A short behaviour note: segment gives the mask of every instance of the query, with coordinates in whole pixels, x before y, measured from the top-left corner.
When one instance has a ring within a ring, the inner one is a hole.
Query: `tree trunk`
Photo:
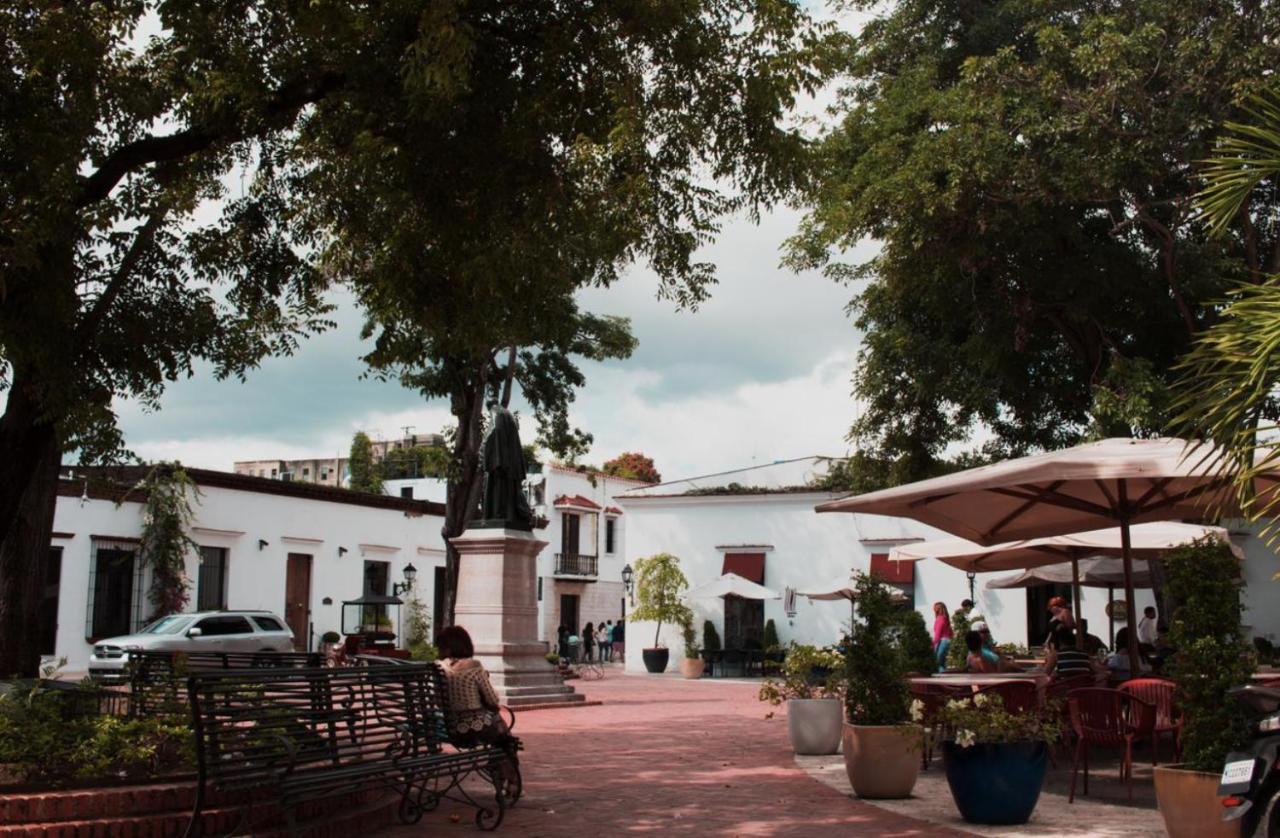
[[[61,447],[56,427],[42,419],[37,386],[16,370],[4,413],[0,420],[0,593],[0,676],[34,677],[38,674],[40,659],[38,640],[39,609],[45,586],[46,560],[51,542],[61,454]]]

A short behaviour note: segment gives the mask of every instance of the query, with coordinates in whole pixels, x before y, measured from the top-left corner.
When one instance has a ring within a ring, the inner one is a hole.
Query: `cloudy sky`
[[[641,265],[610,289],[584,291],[581,301],[587,310],[630,317],[639,345],[630,360],[584,364],[588,383],[578,394],[572,415],[576,423],[596,437],[587,462],[599,463],[629,449],[648,453],[666,478],[673,479],[810,454],[842,454],[847,447],[844,437],[855,413],[849,382],[859,338],[844,310],[853,292],[815,274],[796,274],[779,267],[780,245],[794,230],[800,216],[780,208],[755,223],[731,218],[704,257],[717,265],[720,282],[707,302],[694,313],[656,299],[657,280]],[[338,328],[305,342],[295,357],[271,359],[242,382],[216,382],[206,371],[169,387],[159,412],[149,413],[128,402],[117,405],[130,448],[146,459],[178,459],[189,465],[229,470],[235,460],[336,455],[345,451],[356,428],[376,437],[395,437],[408,425],[420,432],[438,432],[449,420],[447,408],[394,384],[362,377],[359,313],[347,298],[338,295]],[[870,256],[871,246],[853,258]]]

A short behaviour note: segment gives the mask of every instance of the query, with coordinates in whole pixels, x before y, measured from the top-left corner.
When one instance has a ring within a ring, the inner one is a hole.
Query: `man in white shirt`
[[[1149,651],[1154,648],[1158,636],[1156,615],[1156,611],[1154,607],[1149,606],[1144,609],[1144,616],[1140,621],[1137,628],[1138,639],[1140,647],[1145,647],[1144,651]]]

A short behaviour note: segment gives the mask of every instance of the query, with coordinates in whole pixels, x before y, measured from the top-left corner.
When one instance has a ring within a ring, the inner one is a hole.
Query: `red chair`
[[[1132,799],[1132,748],[1134,741],[1150,736],[1154,719],[1154,707],[1146,701],[1118,690],[1092,687],[1074,690],[1068,697],[1071,726],[1077,738],[1069,799],[1069,803],[1074,801],[1077,774],[1082,763],[1084,767],[1084,794],[1088,795],[1088,751],[1090,745],[1113,746],[1124,745],[1124,753],[1121,766],[1121,779],[1125,781],[1130,802]]]
[[[1174,706],[1175,684],[1171,681],[1158,678],[1141,678],[1126,681],[1118,687],[1120,691],[1145,701],[1154,707],[1154,720],[1152,732],[1152,765],[1156,765],[1158,761],[1158,743],[1162,733],[1172,733],[1174,752],[1174,762],[1181,762],[1181,734],[1183,726],[1183,718],[1181,712]]]
[[[1004,708],[1011,713],[1017,715],[1038,708],[1040,701],[1039,693],[1034,682],[1028,681],[1010,680],[1009,682],[990,685],[977,690],[975,695],[992,695],[1000,697]]]

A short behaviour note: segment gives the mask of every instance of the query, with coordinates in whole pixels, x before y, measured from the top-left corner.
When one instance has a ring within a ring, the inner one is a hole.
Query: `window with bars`
[[[93,538],[91,543],[86,624],[86,636],[92,641],[108,637],[131,634],[144,626],[148,605],[145,597],[147,572],[136,559],[137,543],[130,540]]]
[[[203,611],[220,610],[227,608],[226,593],[228,549],[219,547],[200,546],[200,560],[197,584],[197,610]]]

